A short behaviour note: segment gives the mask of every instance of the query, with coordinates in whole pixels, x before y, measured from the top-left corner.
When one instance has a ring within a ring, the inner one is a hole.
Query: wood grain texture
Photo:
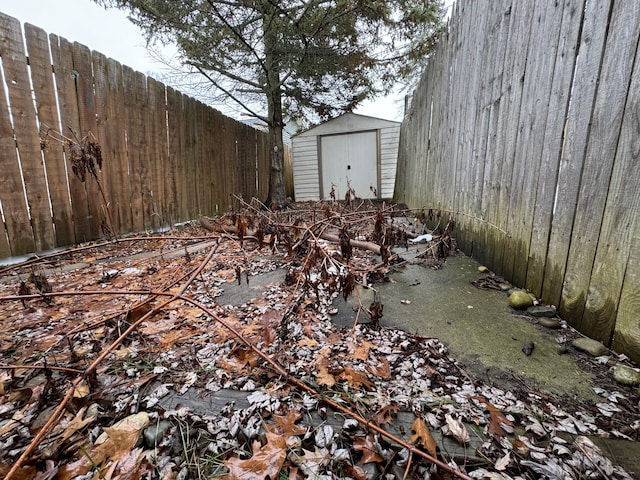
[[[448,29],[437,50],[431,55],[401,128],[395,198],[413,207],[438,206],[458,212],[456,234],[460,247],[518,286],[526,286],[547,303],[558,305],[564,318],[588,335],[627,350],[637,348],[640,326],[631,319],[636,303],[637,213],[640,208],[638,168],[638,93],[640,89],[637,50],[640,39],[640,6],[597,0],[565,0],[560,2],[472,1],[457,1]]]
[[[10,17],[0,16],[0,40],[2,61],[13,125],[15,140],[18,151],[23,184],[27,198],[30,221],[35,243],[35,248],[40,251],[55,247],[54,229],[47,192],[46,179],[39,135],[39,128],[34,107],[25,50],[20,23]]]
[[[612,346],[616,351],[625,352],[636,364],[640,366],[640,330],[638,326],[638,313],[640,309],[640,222],[636,215],[631,234],[630,253],[626,267],[617,315]]]
[[[97,142],[101,143],[97,130],[93,74],[91,52],[89,48],[75,41],[72,46],[72,50],[79,120],[79,128],[75,133],[78,141],[84,138],[93,136]],[[88,174],[84,184],[87,193],[88,207],[88,237],[92,240],[102,237],[102,224],[107,222],[103,202],[98,183],[102,183],[102,173],[98,165],[95,165],[96,177]]]
[[[80,133],[80,127],[76,82],[77,72],[74,70],[72,44],[64,38],[53,35],[49,35],[50,47],[53,61],[58,99],[60,122],[60,134],[70,138]],[[76,242],[85,242],[91,240],[90,215],[87,194],[84,183],[73,173],[70,163],[69,150],[65,146],[65,152],[67,164],[67,176],[73,213],[73,218]]]
[[[26,50],[19,21],[0,13],[0,50],[5,88],[0,101],[0,166],[4,170],[0,180],[0,200],[4,221],[0,227],[0,258],[96,239],[105,235],[110,228],[120,234],[155,229],[208,214],[224,211],[231,207],[231,193],[239,194],[248,199],[257,194],[267,195],[270,159],[267,134],[238,123],[205,104],[185,96],[85,46],[45,32],[32,25],[25,25]],[[72,142],[80,142],[89,135],[101,146],[104,168],[97,172],[98,183],[89,175],[82,181],[74,173],[67,143],[60,135]],[[102,198],[98,186],[102,186],[106,199]],[[113,225],[109,225],[108,210],[111,214]]]
[[[0,167],[3,173],[0,177],[0,199],[8,236],[0,238],[0,250],[6,255],[19,255],[30,252],[35,251],[35,243],[23,189],[19,162],[13,128],[9,111],[8,100],[4,91],[0,95]],[[3,28],[0,34],[4,36],[8,34],[12,23],[10,18],[0,14],[0,21]],[[0,45],[0,56],[3,60],[8,53],[5,46],[8,42],[2,41]],[[7,72],[3,70],[3,77],[8,79]]]
[[[169,224],[175,224],[183,219],[178,199],[181,191],[181,183],[179,175],[180,153],[181,149],[180,144],[180,118],[182,106],[182,97],[180,92],[168,87],[167,90],[167,125],[168,133],[167,137],[168,145],[168,155],[167,174],[164,179],[165,203],[164,211],[169,220]]]
[[[529,248],[525,286],[538,297],[542,297],[544,274],[554,206],[555,188],[559,171],[560,154],[564,135],[564,126],[568,111],[579,41],[581,18],[584,7],[584,0],[565,1],[559,31],[559,42],[554,58],[553,73],[548,104],[547,116],[542,136],[540,168],[536,185],[530,244]]]
[[[67,245],[75,243],[75,237],[70,199],[62,144],[52,138],[48,137],[48,133],[53,133],[51,129],[57,130],[59,123],[53,75],[53,70],[50,55],[48,36],[45,31],[30,24],[25,24],[25,35],[31,75],[39,125],[40,139],[43,143],[42,154],[43,154],[52,213],[55,230],[55,245]]]
[[[573,325],[580,327],[592,265],[575,268],[577,264],[566,270],[566,261],[560,260],[567,257],[572,241],[572,230],[576,220],[579,189],[591,125],[591,114],[597,89],[603,48],[605,44],[606,25],[610,7],[609,2],[587,2],[579,57],[576,65],[575,86],[577,93],[572,98],[566,125],[565,141],[562,154],[556,199],[557,208],[552,227],[549,249],[549,256],[561,262],[559,268],[563,275],[560,311],[567,315]],[[550,278],[549,281],[558,284],[559,278]],[[573,247],[580,249],[579,245],[573,243]]]
[[[571,244],[575,247],[569,249],[566,265],[565,288],[563,292],[562,311],[567,312],[576,319],[573,324],[580,327],[595,258],[599,235],[594,232],[599,232],[604,219],[605,206],[610,188],[609,184],[618,146],[620,142],[621,127],[640,31],[640,9],[630,11],[615,3],[612,12],[610,33],[607,39],[601,70],[599,87],[596,93],[579,188],[576,193],[575,217],[571,232]],[[548,277],[548,289],[552,288],[560,282],[550,271]]]
[[[595,257],[593,264],[584,313],[580,327],[581,331],[593,338],[600,340],[607,345],[611,344],[614,330],[619,299],[630,254],[637,214],[640,207],[640,170],[638,166],[640,162],[640,62],[635,61],[634,67],[625,108],[608,191]]]

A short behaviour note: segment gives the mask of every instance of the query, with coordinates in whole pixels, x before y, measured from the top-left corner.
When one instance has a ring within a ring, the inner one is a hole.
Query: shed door
[[[378,182],[377,153],[377,136],[376,131],[369,131],[346,134],[321,136],[321,170],[323,191],[323,199],[330,199],[330,193],[333,186],[335,193],[335,199],[344,200],[347,189],[347,183],[355,190],[355,194],[360,198],[377,198]]]

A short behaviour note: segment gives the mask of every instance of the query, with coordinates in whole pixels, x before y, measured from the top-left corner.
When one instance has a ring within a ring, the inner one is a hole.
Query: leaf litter
[[[254,202],[223,216],[176,228],[163,235],[123,238],[111,242],[90,244],[1,269],[0,274],[0,475],[14,479],[182,479],[227,478],[231,479],[436,478],[633,478],[613,463],[588,439],[590,435],[638,440],[640,428],[637,399],[628,392],[599,388],[602,402],[593,407],[548,397],[533,389],[508,390],[470,378],[441,342],[380,325],[384,304],[375,294],[371,306],[359,302],[361,288],[369,288],[405,261],[408,240],[427,241],[419,254],[431,268],[439,268],[454,251],[453,224],[440,211],[414,212],[394,206],[356,201],[300,204],[284,212],[269,212]],[[254,276],[281,270],[283,280],[263,287],[251,299],[236,305],[218,302],[232,284],[251,290]],[[356,295],[359,305],[352,328],[339,329],[332,321],[333,301]],[[223,398],[223,406],[216,410],[196,409],[187,400],[188,393]],[[170,408],[163,402],[173,395],[186,400]],[[425,220],[439,220],[442,224],[426,234]],[[240,392],[246,395],[242,405],[233,401]]]

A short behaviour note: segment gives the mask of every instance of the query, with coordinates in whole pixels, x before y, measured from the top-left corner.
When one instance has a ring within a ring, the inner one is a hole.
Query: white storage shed
[[[393,197],[396,172],[400,127],[401,123],[352,113],[347,113],[297,134],[292,137],[292,159],[295,197],[295,201],[307,201],[328,200],[333,189],[336,200],[344,200],[348,185],[354,190],[357,197],[375,199],[389,199]]]

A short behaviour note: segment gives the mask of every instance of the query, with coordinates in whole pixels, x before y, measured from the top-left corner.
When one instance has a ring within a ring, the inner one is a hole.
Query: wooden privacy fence
[[[426,68],[402,127],[395,199],[416,207],[433,207],[453,212],[460,248],[519,286],[525,286],[548,303],[558,305],[563,316],[580,331],[640,361],[640,162],[640,59],[637,52],[640,29],[640,3],[609,0],[566,0],[559,2],[529,2],[517,0],[458,0],[448,31]]]
[[[0,258],[84,242],[102,237],[105,227],[110,227],[106,211],[107,204],[117,233],[136,232],[163,227],[228,209],[234,194],[267,198],[270,159],[267,134],[236,121],[197,101],[78,43],[72,43],[55,35],[48,36],[42,29],[26,24],[23,37],[20,22],[0,13],[0,53],[3,90],[0,95],[0,204],[3,220],[0,224]],[[100,145],[103,159],[102,170],[97,173],[99,183],[88,175],[84,183],[73,173],[69,149],[60,142],[60,133],[76,142],[89,135]],[[99,184],[106,194],[106,206],[99,191]]]

